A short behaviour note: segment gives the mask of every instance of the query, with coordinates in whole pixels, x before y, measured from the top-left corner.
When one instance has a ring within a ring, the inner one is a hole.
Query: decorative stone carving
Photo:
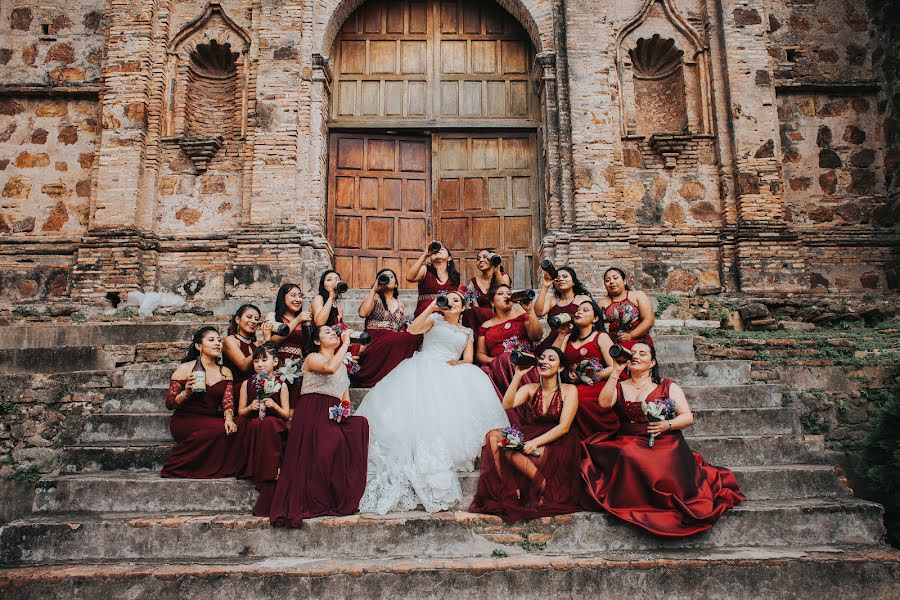
[[[206,171],[210,162],[224,143],[224,139],[222,135],[213,137],[182,137],[177,139],[177,143],[194,164],[197,173],[202,173]]]

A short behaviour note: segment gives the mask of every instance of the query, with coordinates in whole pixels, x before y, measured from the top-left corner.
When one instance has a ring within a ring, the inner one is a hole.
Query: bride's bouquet
[[[340,401],[340,403],[329,408],[329,418],[338,423],[345,421],[353,415],[353,410],[349,401],[345,399]]]
[[[503,449],[510,450],[517,450],[524,453],[525,438],[523,433],[514,426],[509,426],[501,429],[502,438],[500,444]],[[537,457],[540,456],[540,451],[536,451],[530,454]]]

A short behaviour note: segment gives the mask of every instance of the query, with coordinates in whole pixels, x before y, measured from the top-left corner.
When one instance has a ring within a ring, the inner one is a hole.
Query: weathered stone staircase
[[[0,528],[0,594],[3,598],[152,597],[268,598],[288,594],[297,597],[436,598],[583,598],[720,598],[899,598],[900,554],[884,546],[881,506],[854,498],[825,461],[822,437],[801,435],[797,412],[783,405],[777,386],[751,384],[749,361],[695,362],[691,336],[659,336],[659,352],[665,375],[683,384],[697,421],[687,433],[691,446],[711,462],[734,470],[748,501],[726,514],[711,532],[679,541],[657,539],[602,513],[581,513],[509,526],[492,517],[463,512],[474,491],[478,473],[462,475],[467,498],[457,512],[429,514],[420,511],[309,520],[301,531],[276,529],[249,514],[255,493],[250,483],[232,480],[165,480],[156,475],[171,443],[163,400],[173,363],[127,364],[136,343],[183,342],[196,324],[5,328],[20,337],[0,362],[0,380],[38,371],[49,389],[58,384],[86,395],[95,413],[69,415],[58,434],[62,451],[57,475],[42,478],[37,485],[31,514]],[[352,390],[358,404],[366,390]]]

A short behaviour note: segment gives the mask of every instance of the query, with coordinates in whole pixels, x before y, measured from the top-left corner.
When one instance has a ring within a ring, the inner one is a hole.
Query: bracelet
[[[668,426],[668,430],[671,430],[672,428],[672,426],[671,421],[666,421]]]

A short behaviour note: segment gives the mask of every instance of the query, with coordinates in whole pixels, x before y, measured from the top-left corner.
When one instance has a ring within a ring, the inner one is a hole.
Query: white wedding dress
[[[491,381],[482,370],[471,364],[449,365],[448,361],[460,358],[468,342],[473,336],[471,329],[457,327],[445,321],[442,315],[432,314],[434,326],[426,333],[420,350],[402,362],[367,394],[356,413],[368,419],[370,432],[367,484],[360,505],[360,511],[384,514],[392,510],[413,510],[419,503],[429,512],[447,510],[459,502],[462,496],[457,470],[472,470],[474,460],[480,453],[485,434],[492,429],[509,426],[508,419]]]

